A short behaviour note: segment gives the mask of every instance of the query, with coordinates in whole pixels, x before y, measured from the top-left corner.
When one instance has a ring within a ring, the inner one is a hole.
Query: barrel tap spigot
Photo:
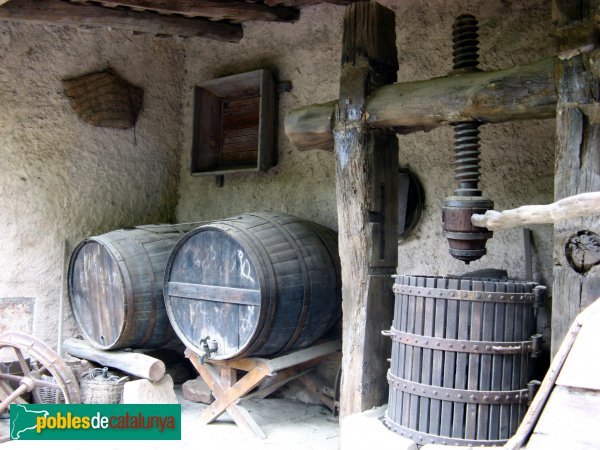
[[[218,344],[216,340],[211,340],[209,336],[204,337],[206,338],[201,339],[199,343],[201,352],[198,356],[199,356],[199,360],[200,364],[204,364],[205,358],[210,358],[211,354],[215,353],[218,349]]]

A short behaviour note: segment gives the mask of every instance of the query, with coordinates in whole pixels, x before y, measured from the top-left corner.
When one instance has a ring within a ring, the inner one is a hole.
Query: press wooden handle
[[[473,214],[471,221],[473,225],[486,228],[493,231],[498,230],[526,226],[524,225],[555,223],[559,221],[578,217],[600,215],[600,192],[591,192],[576,195],[562,199],[554,203],[546,205],[529,205],[500,212],[491,210],[483,214]]]

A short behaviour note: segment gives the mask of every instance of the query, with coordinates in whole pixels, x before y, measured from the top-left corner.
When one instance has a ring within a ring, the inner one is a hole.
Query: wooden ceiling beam
[[[243,36],[242,26],[226,23],[221,23],[199,18],[170,17],[150,12],[139,12],[117,9],[105,8],[97,5],[75,4],[59,0],[11,0],[0,7],[0,20],[20,21],[33,23],[65,25],[78,27],[85,26],[108,27],[157,34],[176,35],[190,37],[202,37],[219,41],[234,42],[239,42]]]
[[[327,3],[341,5],[346,5],[360,1],[365,1],[363,0],[265,0],[265,5],[271,6],[275,6],[280,5],[288,7],[300,7],[313,5],[323,3]]]
[[[299,10],[282,6],[267,6],[261,3],[248,3],[244,1],[224,0],[117,0],[87,0],[109,7],[123,6],[137,10],[149,10],[165,14],[179,14],[191,17],[202,17],[219,20],[228,20],[239,22],[252,20],[269,21],[282,21],[286,22],[298,20]]]

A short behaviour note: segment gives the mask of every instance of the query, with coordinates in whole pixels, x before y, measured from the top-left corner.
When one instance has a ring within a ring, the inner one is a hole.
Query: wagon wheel
[[[28,334],[17,332],[7,332],[0,335],[0,354],[10,354],[12,350],[24,375],[17,375],[0,373],[0,413],[6,409],[11,403],[28,403],[20,396],[27,392],[31,392],[35,403],[42,403],[42,393],[49,393],[50,398],[56,403],[80,403],[80,392],[78,382],[70,367],[49,347],[43,342]],[[36,361],[36,364],[31,364],[26,361],[28,357]],[[19,383],[15,390],[8,382]],[[45,374],[47,379],[42,379]]]

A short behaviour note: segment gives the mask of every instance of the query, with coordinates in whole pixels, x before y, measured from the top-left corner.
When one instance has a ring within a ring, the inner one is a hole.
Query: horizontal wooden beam
[[[175,297],[224,303],[238,304],[252,306],[259,306],[261,303],[261,292],[258,290],[246,289],[218,286],[176,282],[168,282],[168,295]]]
[[[427,80],[386,85],[376,90],[368,99],[366,105],[366,114],[368,126],[376,128],[390,128],[401,134],[430,130],[439,126],[455,122],[475,120],[485,123],[497,123],[516,120],[555,118],[557,97],[554,74],[556,58],[547,58],[534,62],[502,70],[453,75]],[[285,131],[291,142],[300,150],[314,149],[333,150],[332,118],[337,101],[298,108],[287,113],[285,120]]]
[[[241,26],[232,24],[215,22],[205,19],[198,18],[170,17],[148,12],[139,12],[106,8],[101,6],[82,4],[74,4],[59,0],[12,0],[0,7],[0,20],[20,21],[43,24],[52,24],[74,26],[87,26],[106,27],[158,34],[176,35],[190,37],[202,37],[219,41],[234,42],[239,42],[244,34]]]
[[[109,7],[117,7],[121,6],[141,10],[148,10],[166,14],[179,14],[191,17],[202,17],[220,20],[229,20],[239,22],[251,20],[268,21],[294,21],[298,19],[299,13],[298,9],[281,6],[270,7],[260,3],[248,3],[244,1],[198,0],[77,0],[77,2],[86,3],[90,1]]]
[[[360,1],[365,1],[363,0],[265,0],[265,4],[270,6],[277,5],[282,5],[290,7],[300,7],[313,5],[323,3],[335,4],[340,5],[346,5]]]

